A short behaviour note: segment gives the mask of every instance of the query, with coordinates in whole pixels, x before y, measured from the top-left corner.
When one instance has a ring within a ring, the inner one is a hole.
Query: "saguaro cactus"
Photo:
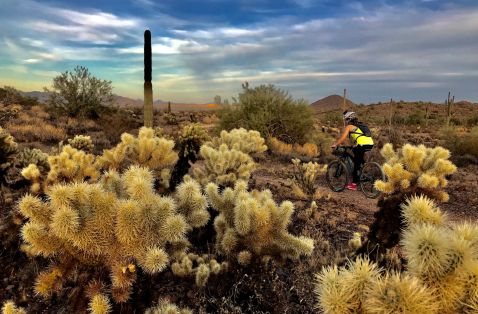
[[[450,121],[452,116],[452,109],[454,102],[454,95],[453,97],[449,97],[451,96],[451,92],[449,92],[448,95],[446,102],[447,107],[446,126],[448,126],[450,125]]]
[[[151,32],[147,29],[144,34],[144,96],[144,126],[149,127],[153,127],[153,103],[152,78],[152,59],[151,36]]]

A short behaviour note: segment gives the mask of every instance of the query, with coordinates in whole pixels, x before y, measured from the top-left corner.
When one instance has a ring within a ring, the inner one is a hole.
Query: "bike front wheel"
[[[385,181],[385,175],[382,170],[381,166],[375,162],[369,162],[364,165],[360,177],[360,187],[364,195],[368,198],[375,198],[377,197],[382,193],[375,188],[375,181],[380,180]]]
[[[344,190],[349,179],[349,175],[345,163],[339,160],[335,160],[328,164],[327,169],[326,176],[326,180],[330,188],[335,192],[339,192]]]

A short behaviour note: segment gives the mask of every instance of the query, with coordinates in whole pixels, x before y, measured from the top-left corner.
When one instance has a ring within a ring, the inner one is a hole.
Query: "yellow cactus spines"
[[[102,294],[97,294],[91,298],[89,305],[89,310],[91,314],[106,314],[111,313],[112,307],[108,297],[106,295]]]
[[[182,253],[175,262],[172,263],[171,268],[173,274],[179,277],[194,277],[197,286],[204,287],[207,283],[209,279],[212,274],[216,275],[227,270],[228,266],[226,262],[218,263],[216,259],[211,255],[207,255],[199,256],[196,254],[190,253],[188,254]]]
[[[355,309],[359,308],[359,300],[353,297],[355,295],[350,294],[344,278],[345,276],[343,272],[340,272],[336,265],[324,268],[320,273],[316,274],[316,285],[314,290],[318,303],[325,314],[349,314],[356,313]]]
[[[422,145],[416,146],[408,144],[404,145],[401,150],[394,152],[392,144],[385,144],[381,152],[386,161],[382,167],[387,177],[387,181],[376,181],[376,188],[387,194],[391,194],[397,192],[409,192],[415,189],[420,189],[439,200],[446,200],[446,196],[443,191],[438,190],[446,187],[447,183],[446,176],[455,172],[456,168],[448,159],[450,155],[449,151],[441,147],[429,148]]]
[[[478,258],[478,225],[475,224],[470,222],[462,222],[454,225],[453,231],[455,236],[460,239],[462,239],[469,242],[470,247],[472,248],[472,252],[477,260]]]
[[[20,212],[30,220],[22,227],[22,236],[27,246],[28,253],[50,257],[60,265],[65,258],[86,264],[101,265],[111,270],[112,294],[115,301],[120,302],[127,301],[136,277],[136,266],[140,266],[145,271],[152,274],[161,272],[169,265],[170,255],[185,249],[187,241],[185,234],[190,228],[184,216],[178,213],[177,203],[172,197],[163,197],[155,193],[153,186],[153,175],[145,168],[133,166],[122,175],[110,170],[98,183],[92,184],[86,182],[54,185],[47,193],[48,198],[44,201],[31,195],[25,196],[19,203]],[[41,284],[43,295],[48,294],[48,284]],[[199,203],[196,189],[188,201],[192,199]],[[182,202],[183,210],[187,211],[188,202]],[[41,281],[48,283],[49,276]]]
[[[219,251],[227,255],[235,255],[245,250],[257,256],[270,255],[281,258],[290,258],[295,259],[302,255],[310,255],[314,247],[313,239],[293,236],[286,230],[293,210],[293,204],[287,201],[277,206],[269,190],[248,192],[244,181],[238,181],[233,189],[227,187],[222,193],[218,192],[219,187],[211,183],[206,188],[206,192],[213,208],[219,212],[214,224],[217,234],[216,240]]]
[[[179,308],[177,305],[173,304],[166,300],[160,299],[157,306],[155,307],[150,308],[146,310],[145,314],[193,314],[193,311],[187,308]]]
[[[364,307],[365,313],[383,314],[388,313],[408,313],[412,314],[429,313],[440,313],[433,291],[422,284],[415,278],[408,276],[402,276],[399,274],[390,274],[379,280],[375,284],[370,285],[364,301]]]
[[[423,195],[414,195],[401,205],[402,215],[406,224],[409,225],[421,223],[425,223],[437,225],[443,225],[446,218],[446,216],[436,205],[434,201]]]
[[[54,267],[50,270],[46,271],[40,273],[37,278],[35,283],[34,288],[35,293],[43,297],[49,297],[52,293],[61,289],[63,273],[58,267]]]
[[[203,167],[195,164],[193,168],[193,175],[201,184],[205,185],[210,182],[225,186],[232,185],[238,180],[248,180],[256,165],[250,156],[247,154],[235,149],[229,149],[226,144],[222,144],[218,149],[205,145],[201,146],[200,151],[200,156],[204,159],[204,163]]]
[[[27,313],[23,308],[17,307],[15,303],[12,301],[11,300],[4,302],[4,303],[1,308],[2,314],[25,314]]]
[[[0,183],[3,183],[4,177],[8,168],[12,166],[14,161],[13,158],[17,151],[18,146],[14,139],[10,134],[0,127]]]
[[[82,135],[77,135],[72,139],[68,139],[68,144],[72,147],[78,150],[81,150],[88,153],[92,153],[94,148],[94,145],[92,140],[90,136]]]
[[[259,153],[266,151],[267,149],[264,138],[262,138],[259,132],[254,130],[247,130],[243,128],[233,129],[229,131],[222,130],[219,137],[214,138],[206,144],[214,148],[218,149],[224,144],[230,149],[238,150],[246,154]]]
[[[198,123],[192,123],[187,125],[182,128],[181,133],[179,137],[179,142],[184,146],[182,150],[183,155],[186,156],[191,154],[196,155],[201,145],[210,139],[209,134],[208,136],[207,130]]]
[[[102,156],[99,157],[96,163],[97,167],[105,169],[115,169],[126,168],[130,165],[136,165],[146,167],[152,171],[159,172],[164,169],[170,169],[176,162],[178,158],[177,153],[173,151],[174,141],[155,136],[154,129],[145,127],[141,127],[137,138],[125,132],[121,137],[121,142],[115,147],[109,150],[105,150]]]
[[[186,217],[186,220],[191,227],[200,227],[206,225],[209,220],[210,215],[207,209],[208,204],[206,198],[202,193],[200,184],[188,176],[185,176],[183,182],[176,189],[175,198],[177,201],[178,212],[182,214]]]
[[[245,250],[240,252],[239,251],[238,258],[238,263],[245,266],[246,265],[250,264],[252,258],[252,254],[249,251]]]
[[[297,187],[307,195],[310,196],[314,196],[316,189],[316,181],[319,176],[323,175],[326,171],[327,166],[321,165],[314,162],[302,163],[300,159],[291,159],[294,166],[294,187]]]

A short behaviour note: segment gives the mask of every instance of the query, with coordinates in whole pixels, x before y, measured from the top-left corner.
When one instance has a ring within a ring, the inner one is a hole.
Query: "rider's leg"
[[[354,155],[353,158],[354,165],[353,176],[353,183],[359,183],[360,180],[359,173],[362,166],[365,161],[364,158],[365,150],[362,146],[358,145],[352,149]]]

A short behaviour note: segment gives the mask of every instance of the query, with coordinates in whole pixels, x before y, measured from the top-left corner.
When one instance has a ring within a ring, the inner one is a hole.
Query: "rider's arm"
[[[347,125],[342,133],[342,134],[338,140],[332,145],[333,147],[341,145],[347,138],[350,131],[353,126],[354,125]]]

